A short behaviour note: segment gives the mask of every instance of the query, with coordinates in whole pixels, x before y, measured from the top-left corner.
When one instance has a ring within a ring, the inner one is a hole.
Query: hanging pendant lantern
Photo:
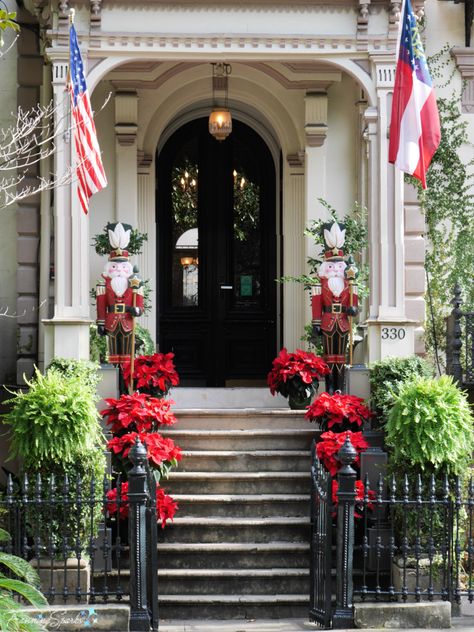
[[[225,140],[232,131],[232,119],[230,111],[228,107],[228,77],[231,73],[231,68],[230,64],[222,63],[213,63],[212,89],[213,97],[213,109],[209,117],[209,121],[208,126],[210,134],[219,141]],[[216,93],[219,89],[225,92],[225,100],[224,107],[218,107],[217,102]]]

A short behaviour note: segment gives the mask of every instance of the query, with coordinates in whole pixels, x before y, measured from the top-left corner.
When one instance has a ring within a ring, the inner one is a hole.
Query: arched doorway
[[[232,134],[223,142],[216,141],[207,131],[207,119],[201,118],[184,125],[168,139],[157,160],[158,206],[157,220],[158,236],[158,339],[161,351],[174,351],[177,368],[184,384],[214,386],[256,384],[265,379],[276,350],[276,185],[275,166],[269,149],[260,136],[246,124],[235,120]]]

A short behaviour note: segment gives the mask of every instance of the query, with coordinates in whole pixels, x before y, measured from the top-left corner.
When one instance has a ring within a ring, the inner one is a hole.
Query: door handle
[[[220,285],[220,289],[223,290],[233,290],[233,286],[231,285]]]

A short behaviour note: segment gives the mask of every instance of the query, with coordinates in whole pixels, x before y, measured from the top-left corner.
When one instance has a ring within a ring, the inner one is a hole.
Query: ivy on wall
[[[453,91],[451,96],[437,99],[441,128],[441,141],[427,173],[427,190],[422,190],[420,183],[409,175],[405,178],[417,188],[421,206],[425,215],[427,247],[425,266],[428,284],[427,301],[428,312],[425,327],[425,341],[427,352],[432,355],[438,349],[444,353],[446,346],[445,319],[452,309],[450,302],[457,281],[463,290],[464,309],[474,310],[474,200],[472,188],[474,175],[474,159],[464,163],[460,155],[460,149],[470,144],[467,131],[468,122],[462,119],[460,108],[461,94]],[[445,45],[441,51],[428,59],[435,87],[444,88],[450,85],[456,72],[453,62],[449,55],[450,45]],[[448,79],[442,86],[436,86],[436,80],[448,74]]]

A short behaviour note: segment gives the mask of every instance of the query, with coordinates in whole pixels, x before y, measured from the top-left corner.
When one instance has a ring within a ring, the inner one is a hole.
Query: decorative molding
[[[328,127],[327,125],[328,119],[328,98],[326,92],[314,93],[310,92],[305,95],[305,126],[306,144],[310,147],[321,147],[326,139]]]
[[[173,6],[174,9],[177,3],[184,8],[200,7],[204,4],[212,7],[217,6],[227,6],[240,8],[243,7],[281,7],[285,9],[289,6],[288,0],[204,0],[181,0],[175,3],[171,0],[140,0],[140,4],[146,5],[169,6]],[[351,8],[355,7],[357,2],[353,0],[295,0],[291,5],[292,8],[303,7],[316,7],[337,6]],[[109,5],[113,4],[120,5],[130,5],[130,0],[104,0],[104,5]],[[384,0],[377,0],[377,4],[384,4]]]
[[[80,31],[78,38],[86,45],[89,40],[98,40],[102,55],[141,52],[153,53],[164,52],[169,53],[182,52],[188,55],[188,59],[196,60],[196,52],[205,55],[215,55],[220,49],[226,53],[259,52],[268,53],[274,51],[279,53],[312,52],[344,52],[357,51],[357,35],[274,35],[264,34],[246,35],[172,34],[115,32],[85,33]],[[367,51],[385,51],[390,45],[386,35],[367,34]],[[47,31],[55,46],[68,46],[63,30]]]
[[[463,89],[461,103],[463,113],[474,113],[474,49],[469,47],[453,47],[451,50],[451,55],[454,59],[457,67],[460,71],[463,82]]]
[[[138,97],[136,92],[118,92],[115,96],[115,132],[118,143],[122,146],[131,146],[136,140],[138,125]]]
[[[92,29],[100,29],[101,25],[102,0],[90,0],[90,24]]]
[[[377,64],[376,69],[376,80],[377,88],[393,88],[395,79],[395,63],[387,64]]]
[[[137,152],[137,166],[138,174],[144,175],[148,175],[150,171],[150,167],[153,160],[153,156],[149,154],[145,153],[145,151],[140,148]]]
[[[287,161],[289,166],[293,168],[304,168],[305,162],[305,151],[300,151],[291,154],[287,154]]]
[[[390,0],[389,21],[389,29],[391,33],[398,34],[398,28],[400,20],[401,14],[401,0]]]

